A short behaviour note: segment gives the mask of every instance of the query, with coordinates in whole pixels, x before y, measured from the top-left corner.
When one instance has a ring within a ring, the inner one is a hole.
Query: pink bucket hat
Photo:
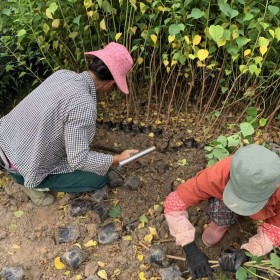
[[[107,45],[101,50],[86,52],[85,55],[92,57],[97,57],[103,61],[106,65],[110,71],[114,79],[114,80],[118,87],[123,93],[128,94],[129,92],[127,83],[126,78],[128,71],[132,68],[133,62],[132,58],[130,54],[127,49],[123,45],[113,42],[112,42]]]

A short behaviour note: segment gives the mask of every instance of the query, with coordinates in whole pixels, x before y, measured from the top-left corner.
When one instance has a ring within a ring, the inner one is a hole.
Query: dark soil
[[[184,144],[178,143],[172,134],[165,132],[158,136],[152,137],[146,134],[120,131],[98,127],[94,145],[112,148],[118,150],[133,148],[141,150],[155,145],[157,150],[133,163],[126,166],[121,172],[125,178],[131,175],[138,176],[142,182],[142,186],[136,190],[132,191],[124,187],[109,189],[109,196],[104,203],[110,206],[119,205],[121,209],[121,215],[117,218],[107,218],[101,223],[95,212],[88,210],[85,215],[74,217],[70,215],[70,198],[68,194],[59,194],[54,204],[45,208],[35,207],[23,193],[19,192],[11,182],[7,182],[4,188],[0,188],[0,270],[11,265],[20,264],[23,268],[27,279],[37,280],[84,279],[92,275],[97,275],[98,271],[105,270],[109,279],[132,280],[139,280],[139,273],[143,272],[146,279],[162,279],[159,273],[160,267],[149,263],[149,252],[144,246],[158,245],[162,246],[166,254],[183,257],[183,252],[181,248],[175,245],[174,239],[170,236],[167,224],[164,217],[162,204],[166,196],[182,181],[192,177],[207,165],[202,144],[195,143],[192,139]],[[197,245],[208,255],[211,260],[217,260],[223,250],[230,248],[236,249],[251,236],[256,233],[256,225],[250,220],[246,218],[240,218],[236,224],[232,226],[219,245],[212,248],[205,247],[200,238],[203,230],[209,221],[207,213],[207,201],[189,210],[190,219],[197,229]],[[66,266],[59,271],[54,264],[55,257],[62,257],[73,245],[79,243],[83,251],[87,252],[87,258],[75,271]],[[114,222],[120,239],[106,245],[98,244],[98,229],[110,222]],[[69,243],[60,243],[57,236],[59,229],[66,226],[76,226],[79,230],[79,236],[77,240]],[[165,265],[178,265],[185,280],[189,277],[184,261],[173,260],[169,259]],[[151,244],[144,241],[145,236],[150,233],[149,227],[156,229],[158,236],[154,236]],[[149,221],[141,229],[139,217],[144,214]],[[97,241],[97,246],[83,246],[90,240]],[[221,272],[216,268],[216,279],[221,279]],[[15,211],[23,211],[22,217],[16,217]],[[82,199],[89,199],[86,194]],[[225,279],[230,279],[229,274]],[[2,173],[2,181],[5,180]],[[142,261],[141,255],[145,256]]]

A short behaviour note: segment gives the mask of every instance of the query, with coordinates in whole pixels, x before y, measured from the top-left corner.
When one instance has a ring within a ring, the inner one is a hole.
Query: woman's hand
[[[119,162],[124,160],[130,157],[134,154],[139,152],[139,150],[131,149],[130,150],[126,150],[122,152],[122,153],[118,155],[114,155],[113,158],[112,166],[113,165],[117,165]]]

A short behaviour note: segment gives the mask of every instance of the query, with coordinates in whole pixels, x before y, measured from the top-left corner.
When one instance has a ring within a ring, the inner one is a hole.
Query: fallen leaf
[[[146,280],[146,278],[144,272],[141,272],[137,275],[139,276],[139,280]]]
[[[152,243],[151,242],[153,238],[153,235],[152,234],[148,234],[144,237],[144,241],[148,243]]]
[[[148,220],[146,216],[145,215],[144,213],[143,216],[142,214],[139,218],[139,221],[144,223],[148,223]]]
[[[156,228],[152,227],[149,227],[150,232],[153,236],[158,237],[158,234]]]
[[[132,240],[132,236],[128,235],[127,236],[123,236],[122,239],[126,241],[131,241]]]
[[[56,269],[60,270],[64,268],[65,266],[61,261],[60,257],[56,257],[54,261],[54,266],[55,264]]]
[[[12,249],[20,249],[20,246],[16,244],[13,244],[12,247]]]
[[[71,270],[70,272],[69,270],[65,272],[64,275],[69,276],[70,276],[71,272]]]
[[[152,132],[148,134],[149,137],[154,138],[155,134],[154,136],[154,132],[153,134]]]
[[[118,268],[114,270],[113,275],[117,276],[121,274],[121,270]]]
[[[74,246],[76,246],[80,248],[81,249],[82,249],[81,245],[79,243],[75,243]]]
[[[105,263],[100,261],[97,262],[98,266],[103,267],[105,267]]]
[[[14,211],[15,216],[19,218],[23,216],[22,215],[25,213],[23,211],[19,210],[15,212]]]
[[[105,270],[99,270],[97,274],[101,279],[108,280],[107,274]]]
[[[140,261],[142,261],[144,257],[144,255],[140,254],[138,256],[137,254],[137,259]]]
[[[90,240],[83,245],[86,247],[98,246],[97,245],[97,241]]]
[[[80,275],[77,275],[76,278],[76,280],[82,280],[84,278]]]

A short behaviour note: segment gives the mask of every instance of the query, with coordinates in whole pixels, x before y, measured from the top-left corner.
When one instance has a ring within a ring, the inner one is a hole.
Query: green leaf
[[[277,269],[280,269],[280,259],[277,255],[276,253],[271,253],[270,256],[271,261],[271,265]]]
[[[240,129],[244,137],[252,135],[254,133],[254,129],[252,125],[250,123],[244,122],[240,124]]]
[[[219,145],[215,147],[213,151],[214,156],[219,160],[220,160],[228,156],[229,154],[228,150],[227,150],[221,145]]]
[[[256,66],[258,65],[252,64],[250,65],[249,66],[249,70],[252,75],[254,74],[258,75],[259,74],[258,70],[260,69]]]
[[[275,29],[275,38],[278,40],[276,41],[280,41],[280,27],[279,27]]]
[[[43,26],[43,28],[42,28],[45,34],[47,34],[50,29],[51,28],[47,25],[49,24],[44,23]]]
[[[227,145],[227,138],[225,136],[221,135],[220,135],[217,140],[223,147],[226,147]]]
[[[218,162],[218,160],[214,159],[210,159],[208,162],[207,166],[211,166]]]
[[[19,210],[17,211],[14,212],[14,213],[17,218],[23,217],[21,216],[25,213],[23,211]]]
[[[233,18],[235,17],[240,13],[236,10],[231,8],[231,7],[228,3],[224,3],[220,1],[219,4],[220,9],[224,14],[232,19]]]
[[[73,21],[73,23],[78,24],[76,25],[80,25],[80,23],[81,15],[77,16]]]
[[[246,13],[244,17],[243,22],[245,21],[249,21],[254,18],[254,15],[251,13]]]
[[[280,9],[279,8],[279,7],[271,5],[268,5],[268,9],[273,15],[277,15],[278,14]]]
[[[239,267],[236,272],[236,279],[239,280],[246,280],[247,278],[247,273],[245,269],[243,267]]]
[[[49,8],[53,15],[55,12],[58,8],[57,4],[55,3],[51,3],[49,7]]]
[[[236,42],[239,47],[240,48],[247,44],[250,40],[244,37],[238,37],[236,40]]]
[[[115,218],[120,216],[121,212],[121,207],[118,205],[111,207],[111,209],[110,209],[108,214],[111,218]]]
[[[144,213],[143,216],[142,214],[139,218],[139,221],[144,223],[148,223],[148,220],[146,216],[145,215]]]
[[[174,35],[178,34],[182,31],[184,31],[185,27],[185,25],[183,24],[171,24],[169,27],[169,33],[170,35]]]
[[[192,13],[188,15],[187,18],[191,18],[198,19],[205,15],[205,12],[204,12],[197,8],[193,8],[191,12]]]
[[[247,115],[254,117],[257,117],[257,109],[254,107],[248,107],[246,110]]]
[[[216,43],[221,39],[223,35],[224,29],[222,26],[218,25],[211,25],[209,28],[209,33],[212,38]]]
[[[264,127],[266,125],[267,121],[267,119],[263,118],[262,117],[259,121],[259,125],[260,127]]]
[[[2,14],[4,14],[8,16],[12,15],[11,14],[11,9],[8,9],[6,8],[2,10]]]
[[[232,135],[228,137],[227,138],[228,143],[228,147],[237,147],[241,144],[241,140],[239,135],[237,134],[233,134],[235,135]]]
[[[25,36],[26,32],[26,30],[24,29],[20,29],[22,30],[19,30],[16,36],[18,37],[22,37]]]
[[[80,33],[76,32],[72,32],[69,34],[69,38],[73,39]]]
[[[209,152],[211,152],[213,149],[213,147],[209,146],[205,146],[204,149]]]

